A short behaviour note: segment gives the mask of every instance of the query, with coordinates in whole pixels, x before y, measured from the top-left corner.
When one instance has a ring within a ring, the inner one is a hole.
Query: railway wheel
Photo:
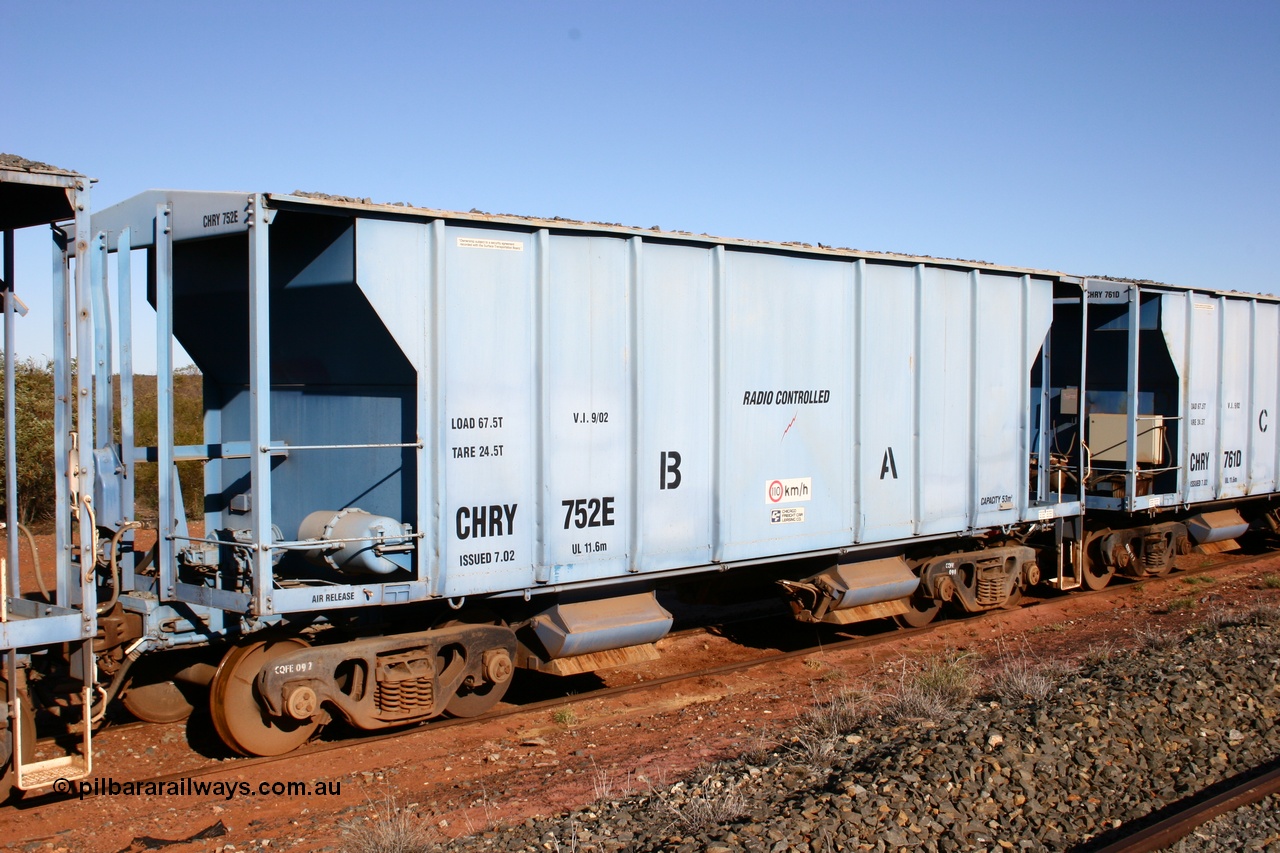
[[[939,600],[925,598],[913,595],[908,601],[908,612],[893,616],[894,621],[900,626],[906,628],[921,628],[931,623],[937,616],[941,609],[943,602]]]
[[[1100,559],[1096,559],[1090,556],[1086,556],[1082,580],[1087,589],[1094,590],[1100,590],[1106,587],[1117,572],[1114,566],[1109,566]]]
[[[1101,543],[1112,531],[1108,529],[1103,529],[1091,535],[1086,542],[1083,550],[1083,565],[1081,573],[1081,579],[1084,586],[1090,590],[1101,590],[1107,586],[1116,573],[1115,565],[1108,565],[1100,552]]]
[[[465,682],[445,706],[445,713],[453,717],[475,717],[487,712],[491,709],[502,699],[511,683],[514,672],[514,665],[504,648],[484,653],[484,663],[485,677],[482,682],[473,684]]]
[[[491,649],[483,653],[482,667],[483,679],[472,677],[465,680],[456,693],[445,705],[444,712],[447,716],[464,718],[478,716],[487,712],[500,702],[510,685],[514,675],[514,663],[505,649]],[[446,620],[435,627],[441,628],[467,624],[504,626],[503,620],[488,611],[476,611],[457,619]],[[463,654],[462,650],[446,648],[443,654],[450,655]],[[452,661],[444,659],[439,662],[439,669],[443,672]]]
[[[304,744],[319,728],[319,719],[299,721],[289,717],[274,717],[269,715],[260,697],[256,683],[257,675],[271,660],[307,647],[307,643],[295,638],[278,638],[253,642],[234,648],[223,658],[210,684],[210,710],[215,731],[227,746],[243,755],[270,756],[284,754]]]

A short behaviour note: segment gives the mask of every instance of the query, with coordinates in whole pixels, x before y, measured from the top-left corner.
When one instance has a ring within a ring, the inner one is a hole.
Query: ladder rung
[[[24,791],[48,786],[60,779],[72,781],[84,778],[90,774],[90,763],[82,755],[65,755],[45,760],[18,765],[17,786]]]
[[[28,762],[22,762],[22,749],[15,749],[12,758],[12,765],[18,788],[25,791],[49,786],[61,779],[73,781],[88,777],[92,768],[92,694],[90,688],[86,687],[82,691],[83,723],[83,737],[80,754],[71,753],[43,760]],[[23,743],[21,699],[17,694],[10,694],[14,712],[13,741],[19,744]]]

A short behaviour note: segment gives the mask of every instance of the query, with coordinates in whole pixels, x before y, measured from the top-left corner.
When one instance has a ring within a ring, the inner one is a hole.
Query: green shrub
[[[174,373],[174,427],[175,443],[179,445],[201,444],[203,440],[203,397],[202,376],[190,368],[182,368]],[[155,446],[158,432],[156,376],[139,374],[134,380],[134,396],[135,446]],[[157,516],[158,476],[157,465],[153,463],[138,463],[135,468],[137,508],[136,515],[142,520],[153,523]],[[198,462],[178,463],[184,504],[189,519],[200,519],[203,515],[203,464]],[[119,434],[119,383],[115,378],[117,438]]]
[[[55,511],[54,420],[53,366],[50,360],[21,359],[15,363],[15,432],[18,467],[19,519],[25,523],[52,519]],[[200,444],[203,436],[203,400],[202,377],[194,368],[183,368],[174,373],[174,407],[175,439],[177,444]],[[154,446],[157,438],[156,376],[138,375],[134,382],[135,446]],[[151,522],[155,521],[158,492],[156,464],[137,463],[135,473],[136,518]],[[179,463],[184,503],[190,518],[202,517],[203,478],[200,463]],[[120,435],[119,376],[113,378],[114,413],[113,438],[118,443]],[[0,452],[0,514],[6,511],[3,485],[7,466]],[[3,365],[0,361],[0,415],[3,411]]]
[[[18,466],[17,481],[19,502],[18,519],[26,524],[52,517],[54,510],[54,400],[52,363],[46,360],[42,363],[30,358],[16,361],[14,367],[15,440]],[[7,480],[7,461],[0,451],[0,510],[7,514],[7,499],[3,485]],[[0,360],[0,417],[3,413],[4,365]]]

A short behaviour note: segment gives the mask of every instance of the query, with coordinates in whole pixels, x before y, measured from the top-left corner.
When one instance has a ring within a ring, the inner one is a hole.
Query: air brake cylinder
[[[364,574],[387,574],[411,567],[412,527],[388,517],[373,515],[352,506],[339,511],[323,510],[309,513],[300,524],[299,540],[317,540],[317,547],[305,552],[305,557],[314,564],[328,567],[341,572]]]

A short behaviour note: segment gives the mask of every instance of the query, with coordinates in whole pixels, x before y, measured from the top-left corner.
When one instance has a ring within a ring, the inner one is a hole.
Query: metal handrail
[[[423,442],[400,443],[341,444],[333,445],[283,445],[279,448],[287,451],[310,450],[333,450],[356,449],[401,448],[410,448],[421,449],[425,446]],[[260,452],[266,453],[271,451],[271,447],[261,447]]]
[[[369,542],[384,542],[409,539],[422,539],[426,535],[421,532],[388,536],[301,540],[266,543],[242,542],[235,540],[225,540],[201,537],[195,537],[172,534],[167,539],[212,544],[248,550],[254,550],[260,547],[264,547],[270,550],[304,550],[333,545]]]

